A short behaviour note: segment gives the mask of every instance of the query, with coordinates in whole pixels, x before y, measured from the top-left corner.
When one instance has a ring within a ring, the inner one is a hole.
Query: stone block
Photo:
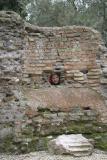
[[[80,72],[76,72],[75,74],[74,72],[74,77],[83,77],[84,75],[84,74]]]
[[[105,78],[101,78],[101,79],[100,83],[106,85],[107,83],[107,79]]]
[[[4,128],[0,129],[0,139],[3,139],[9,136],[12,136],[14,133],[14,131],[12,127],[6,127],[8,128]]]
[[[59,136],[55,139],[49,141],[48,145],[48,149],[50,153],[56,154],[60,154],[60,155],[64,154],[68,154],[76,157],[87,156],[91,155],[93,151],[93,146],[89,141],[89,140],[84,137],[80,134],[74,134],[70,135],[63,135]]]
[[[74,76],[74,80],[77,81],[84,81],[84,77],[77,77],[79,78],[75,77]]]
[[[87,79],[99,79],[101,77],[99,75],[95,75],[89,76],[90,75],[86,76],[89,78]]]

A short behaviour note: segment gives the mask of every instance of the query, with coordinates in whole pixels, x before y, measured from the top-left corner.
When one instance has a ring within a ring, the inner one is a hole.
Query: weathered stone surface
[[[88,107],[92,109],[95,109],[100,114],[101,114],[100,118],[101,121],[104,120],[106,121],[106,113],[107,109],[101,96],[95,91],[88,88],[65,88],[67,87],[61,88],[56,88],[52,87],[54,88],[40,89],[34,90],[30,89],[26,90],[25,91],[26,96],[29,102],[29,104],[33,110],[41,109],[48,109],[54,111],[65,111],[65,112],[69,111],[74,107],[80,106],[82,108]]]
[[[3,11],[0,14],[0,141],[0,150],[1,152],[5,151],[18,153],[19,152],[27,152],[40,149],[47,148],[48,135],[79,133],[87,133],[106,132],[107,128],[106,124],[107,120],[107,110],[105,102],[107,96],[106,83],[105,84],[106,74],[102,71],[107,69],[107,58],[106,49],[101,50],[101,46],[98,45],[102,43],[101,35],[96,31],[90,28],[81,26],[61,27],[63,28],[58,27],[52,28],[44,27],[46,28],[36,27],[25,23],[20,16],[13,12]],[[57,73],[60,77],[60,85],[51,85],[50,80],[50,75],[53,73]],[[100,60],[96,59],[101,53],[101,60],[102,74],[101,76]]]
[[[70,26],[72,27],[66,27],[58,28],[60,27],[50,28],[47,27],[43,28],[37,27],[30,25],[27,24],[25,28],[28,34],[28,43],[26,43],[26,53],[27,57],[26,58],[25,65],[24,65],[26,73],[33,75],[35,75],[35,79],[31,78],[33,82],[40,85],[40,84],[44,85],[44,83],[48,82],[49,76],[52,72],[59,72],[61,75],[61,84],[62,82],[69,83],[73,83],[73,79],[79,83],[88,83],[87,78],[88,80],[87,72],[85,75],[80,71],[85,70],[90,71],[95,73],[96,71],[98,76],[99,75],[98,71],[100,70],[97,65],[96,60],[96,55],[99,51],[99,46],[102,40],[98,32],[89,28],[85,27]],[[29,44],[29,38],[33,38],[33,42],[31,40]],[[38,77],[39,79],[39,83],[36,75],[40,75]],[[43,76],[45,72],[45,79]],[[79,36],[77,38],[77,32]],[[96,78],[100,79],[100,76]],[[43,42],[42,40],[43,37]],[[63,80],[62,78],[63,75]],[[84,79],[85,76],[85,81]]]
[[[104,75],[107,75],[107,68],[104,68],[102,71]]]
[[[48,145],[48,149],[51,153],[58,154],[70,154],[70,155],[79,157],[82,156],[88,156],[92,154],[93,150],[93,146],[89,141],[89,140],[84,137],[80,134],[75,134],[70,135],[62,135],[58,137],[57,138],[50,141],[49,141]]]
[[[105,84],[103,85],[107,84],[107,79],[106,78],[102,78],[101,80],[101,84]]]

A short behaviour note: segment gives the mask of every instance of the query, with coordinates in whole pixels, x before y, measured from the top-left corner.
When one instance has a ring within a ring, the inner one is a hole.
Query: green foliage
[[[95,144],[95,148],[105,151],[107,151],[107,132],[98,133],[94,132],[91,134],[84,134],[85,137],[90,139],[90,138],[94,140]]]
[[[71,3],[71,0],[70,2],[66,1],[54,1],[54,2],[51,0],[32,0],[30,4],[28,5],[27,10],[28,14],[30,14],[29,18],[28,18],[30,23],[31,23],[41,26],[59,26],[70,25],[73,17],[74,17],[74,16],[76,9],[74,3]]]
[[[29,6],[27,12],[30,13],[29,20],[29,22],[40,26],[57,26],[76,25],[83,25],[92,27],[100,31],[102,34],[105,40],[106,45],[107,43],[107,7],[106,0],[94,0],[96,1],[90,0],[83,0],[80,4],[79,2],[81,1],[77,0],[65,0],[67,1],[59,0],[60,1],[55,0],[54,2],[51,0],[32,0],[31,3],[30,8]]]
[[[27,15],[26,10],[26,4],[30,1],[26,0],[0,0],[0,10],[10,10],[14,11],[18,13],[23,17],[25,17]]]
[[[83,25],[92,27],[100,31],[102,34],[105,40],[106,46],[107,44],[107,4],[106,0],[60,0],[0,0],[0,10],[12,10],[18,12],[21,16],[26,18],[26,20],[33,24],[40,26],[58,26],[77,25]]]

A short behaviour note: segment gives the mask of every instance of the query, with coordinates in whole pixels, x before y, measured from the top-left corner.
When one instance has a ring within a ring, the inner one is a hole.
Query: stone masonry
[[[49,73],[53,72],[57,72],[61,73],[61,83],[67,82],[68,83],[78,82],[82,84],[86,84],[91,87],[95,87],[93,88],[99,87],[100,81],[100,77],[101,71],[99,66],[96,61],[96,57],[99,53],[99,46],[102,42],[101,35],[96,31],[86,27],[79,27],[75,26],[71,27],[55,28],[41,28],[33,26],[31,26],[27,24],[25,28],[28,34],[27,33],[26,44],[26,58],[24,68],[25,66],[25,76],[27,73],[29,78],[30,77],[37,86],[38,82],[40,84],[44,84],[47,80],[48,82],[48,77]]]
[[[16,153],[47,149],[47,142],[51,139],[55,138],[56,135],[65,134],[84,134],[86,137],[91,138],[95,141],[95,147],[107,150],[107,112],[106,99],[107,101],[106,82],[107,78],[106,74],[106,58],[107,50],[104,46],[100,33],[92,29],[93,28],[75,26],[58,28],[59,27],[51,28],[43,28],[31,25],[23,21],[19,15],[13,12],[7,11],[1,11],[0,14],[0,152],[12,152]],[[50,85],[50,76],[54,73],[58,74],[60,78],[60,83],[57,85]]]

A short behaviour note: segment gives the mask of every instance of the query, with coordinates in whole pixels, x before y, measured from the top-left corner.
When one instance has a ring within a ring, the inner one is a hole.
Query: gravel
[[[21,155],[9,155],[1,154],[0,156],[0,160],[107,160],[107,152],[103,152],[98,150],[95,150],[93,154],[91,156],[83,157],[74,157],[66,155],[61,156],[59,155],[52,155],[47,152],[43,151],[41,152],[37,152]]]

